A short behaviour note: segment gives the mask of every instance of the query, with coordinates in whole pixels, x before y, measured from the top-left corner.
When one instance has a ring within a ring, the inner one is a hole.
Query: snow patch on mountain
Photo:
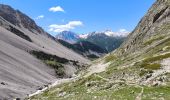
[[[88,34],[81,34],[80,33],[79,38],[86,39],[88,36]]]
[[[130,32],[125,29],[120,29],[119,31],[115,32],[111,31],[113,30],[108,30],[99,32],[97,31],[86,34],[80,34],[79,37],[83,39],[86,39],[91,36],[100,35],[104,34],[105,35],[111,37],[127,37]]]

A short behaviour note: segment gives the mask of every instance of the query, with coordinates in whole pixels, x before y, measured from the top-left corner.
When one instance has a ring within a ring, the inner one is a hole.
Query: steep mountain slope
[[[107,50],[103,49],[100,47],[94,44],[87,41],[80,41],[76,43],[72,44],[66,42],[62,40],[58,40],[61,44],[70,49],[71,49],[76,52],[90,59],[98,58],[106,54],[107,52]]]
[[[74,72],[79,69],[83,65],[91,62],[80,55],[68,49],[55,41],[54,38],[44,31],[43,29],[36,25],[34,21],[24,14],[17,10],[15,10],[9,6],[0,4],[0,70],[0,99],[8,99],[21,98],[25,97],[29,94],[36,91],[36,90],[41,89],[51,83],[58,79],[56,77],[68,77],[72,76]],[[41,57],[46,56],[43,58]]]
[[[1,4],[0,7],[0,16],[4,18],[4,19],[8,21],[12,24],[21,28],[22,28],[22,27],[27,29],[33,33],[37,34],[35,33],[37,33],[41,34],[46,35],[52,38],[49,34],[44,31],[41,27],[37,26],[35,22],[30,18],[29,17],[18,10],[15,10],[9,6]]]
[[[86,39],[84,39],[99,46],[104,49],[105,49],[109,52],[113,51],[114,50],[120,46],[126,38],[126,36],[115,36],[113,32],[109,31],[104,31],[106,32],[93,32],[89,34],[88,35]],[[113,34],[108,34],[108,33],[112,33]],[[122,34],[121,32],[120,34]]]
[[[147,14],[144,16],[135,29],[128,37],[121,47],[104,57],[96,61],[89,69],[95,69],[95,71],[90,71],[90,75],[86,72],[84,77],[74,80],[74,82],[64,84],[45,92],[45,94],[39,95],[33,98],[39,98],[46,97],[51,99],[55,96],[57,99],[61,99],[65,100],[70,99],[81,99],[96,100],[100,99],[111,100],[115,99],[118,100],[168,100],[170,99],[170,58],[170,0],[157,0],[149,10]],[[105,72],[102,70],[106,68]],[[100,69],[99,71],[96,69]]]
[[[131,53],[135,51],[141,50],[141,48],[145,48],[147,45],[151,47],[152,42],[158,42],[158,41],[163,39],[164,37],[164,36],[168,35],[169,31],[169,0],[158,0],[151,8],[141,21],[140,21],[138,25],[133,32],[129,35],[128,39],[124,43],[121,48],[124,49],[125,52],[128,53],[130,52]],[[152,40],[154,41],[151,41]]]
[[[125,79],[127,81],[133,80],[134,83],[142,85],[151,86],[169,86],[169,74],[170,70],[169,69],[170,65],[166,63],[167,64],[164,63],[169,61],[169,50],[170,36],[169,38],[170,30],[170,1],[168,0],[157,0],[149,10],[148,13],[144,16],[135,29],[128,37],[128,38],[119,49],[116,50],[111,54],[106,57],[105,60],[110,61],[113,63],[110,68],[118,67],[122,70],[125,69],[129,69],[129,71],[124,72],[122,73],[128,76],[130,77]],[[130,70],[133,71],[133,78],[130,74]],[[116,73],[121,75],[119,78],[125,76],[120,73]],[[116,61],[120,62],[118,64],[114,64],[115,60]],[[114,75],[116,74],[111,74]]]
[[[56,39],[64,40],[65,41],[72,44],[77,42],[80,38],[79,37],[76,33],[69,31],[64,31],[56,35]]]
[[[41,62],[30,55],[25,51],[18,48],[12,45],[11,45],[7,42],[3,41],[3,39],[7,39],[12,37],[14,41],[18,40],[19,43],[23,43],[25,45],[27,44],[24,40],[24,43],[23,40],[17,37],[10,32],[1,27],[0,28],[0,32],[1,36],[0,45],[1,49],[0,50],[0,80],[1,84],[0,89],[0,97],[1,99],[6,98],[6,99],[18,97],[24,97],[31,92],[34,91],[40,87],[37,86],[42,86],[46,84],[51,83],[55,78],[55,73],[53,69],[48,67]],[[6,40],[7,41],[11,42],[12,41]]]

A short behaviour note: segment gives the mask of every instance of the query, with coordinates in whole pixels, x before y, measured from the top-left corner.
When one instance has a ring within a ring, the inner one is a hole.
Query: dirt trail
[[[144,91],[144,88],[140,86],[139,86],[142,90],[141,91],[137,96],[135,99],[136,100],[142,100],[142,96]]]
[[[31,97],[42,93],[48,89],[49,89],[55,86],[65,83],[72,81],[77,78],[67,78],[65,79],[60,79],[55,81],[57,82],[55,82],[47,87],[46,87],[41,90],[36,91],[36,92],[29,95],[29,97]]]
[[[110,64],[111,63],[106,63],[105,65],[102,61],[101,63],[95,64],[94,63],[91,67],[90,66],[86,75],[83,76],[86,77],[87,77],[95,73],[99,73],[105,71],[106,69]]]
[[[49,89],[55,86],[60,85],[64,83],[66,83],[72,81],[78,80],[80,76],[75,76],[77,77],[63,79],[57,80],[51,85],[49,85],[49,86],[44,88],[41,90],[36,91],[36,92],[29,95],[29,97],[31,97],[42,93],[48,89]],[[84,74],[84,77],[87,77],[93,74],[94,73],[99,73],[105,71],[106,68],[110,63],[105,64],[101,63],[100,63],[96,65],[91,65],[93,66],[89,67],[88,72],[85,76]]]

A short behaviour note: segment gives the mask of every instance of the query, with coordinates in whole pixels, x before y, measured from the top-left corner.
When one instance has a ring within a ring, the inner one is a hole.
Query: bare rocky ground
[[[44,88],[44,89],[36,91],[35,93],[29,94],[29,97],[35,96],[41,94],[47,90],[48,90],[55,87],[65,83],[67,83],[79,80],[82,76],[85,78],[86,78],[93,74],[98,73],[105,71],[108,66],[110,63],[105,63],[107,64],[103,63],[99,63],[99,64],[96,65],[96,64],[91,65],[87,70],[86,68],[86,72],[81,71],[81,72],[77,74],[79,75],[77,75],[72,78],[62,79],[56,80],[53,84],[49,85],[47,85],[49,86]],[[104,79],[106,79],[100,76],[97,76]]]
[[[29,53],[30,50],[42,51],[59,57],[66,58],[70,60],[74,60],[79,62],[80,63],[84,64],[88,64],[91,62],[80,55],[70,50],[69,50],[50,38],[42,34],[36,34],[31,32],[24,28],[18,28],[17,26],[11,25],[13,26],[24,33],[26,35],[30,37],[33,42],[30,42],[18,36],[4,28],[4,26],[0,26],[0,84],[0,98],[6,99],[23,98],[27,96],[29,94],[33,93],[38,90],[40,90],[47,85],[55,82],[57,78],[54,69],[46,65],[41,61],[39,60]],[[70,74],[74,74],[72,73],[76,71],[75,70],[74,66],[67,64],[65,68],[67,73]],[[1,22],[9,24],[8,22],[1,18]]]

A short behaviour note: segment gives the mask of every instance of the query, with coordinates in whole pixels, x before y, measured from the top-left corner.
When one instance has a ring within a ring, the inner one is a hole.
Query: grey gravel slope
[[[12,24],[7,21],[1,17],[0,18],[0,100],[3,99],[25,98],[27,95],[34,92],[42,86],[46,85],[53,82],[57,80],[58,79],[54,76],[56,75],[54,69],[53,69],[49,67],[39,60],[34,57],[34,56],[30,55],[29,51],[33,50],[46,52],[47,53],[55,55],[59,57],[66,58],[66,59],[79,61],[81,63],[87,64],[91,62],[80,55],[66,48],[57,42],[47,35],[35,33],[33,33],[29,30],[23,27],[19,27]],[[26,35],[30,37],[33,42],[30,42],[16,35],[8,30],[6,29],[10,26],[9,25],[24,33]]]
[[[6,84],[4,85],[0,84],[0,98],[10,97],[10,95],[13,97],[21,97],[26,95],[38,88],[38,86],[41,86],[51,82],[55,79],[54,74],[55,76],[55,72],[53,70],[46,66],[41,62],[30,55],[26,52],[7,43],[1,40],[0,41],[0,80],[1,84],[2,82]],[[8,32],[3,31],[2,27],[1,29],[0,27],[0,34],[4,33],[8,34]]]

